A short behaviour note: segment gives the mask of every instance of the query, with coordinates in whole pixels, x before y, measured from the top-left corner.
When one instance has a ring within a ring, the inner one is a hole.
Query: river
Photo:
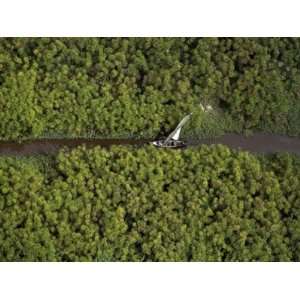
[[[234,149],[246,150],[255,153],[265,153],[286,152],[300,154],[300,138],[283,136],[275,134],[257,133],[247,137],[237,134],[226,134],[220,137],[195,140],[187,140],[187,147],[202,145],[222,144]],[[0,142],[0,155],[19,155],[23,156],[39,154],[53,154],[63,147],[73,148],[84,144],[88,147],[98,146],[107,147],[114,145],[134,145],[141,146],[150,142],[151,140],[142,139],[138,140],[130,139],[81,139],[39,139],[20,143],[14,142]]]

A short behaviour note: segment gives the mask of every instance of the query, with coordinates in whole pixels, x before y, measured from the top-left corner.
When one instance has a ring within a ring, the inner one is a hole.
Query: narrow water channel
[[[300,138],[290,137],[273,134],[268,134],[258,133],[248,137],[236,134],[227,134],[221,137],[187,141],[188,147],[200,145],[204,144],[208,145],[217,144],[222,144],[234,149],[246,150],[255,153],[264,153],[287,152],[300,154]],[[73,148],[84,144],[88,147],[98,146],[107,147],[114,145],[134,145],[141,146],[150,142],[152,140],[116,139],[42,139],[38,140],[28,141],[22,143],[12,142],[0,142],[0,155],[22,155],[22,156],[38,154],[53,154],[63,147]]]

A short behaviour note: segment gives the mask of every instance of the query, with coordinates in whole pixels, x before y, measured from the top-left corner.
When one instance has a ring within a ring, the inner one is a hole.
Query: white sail
[[[177,128],[179,129],[175,130],[175,133],[173,134],[171,138],[174,140],[179,140],[180,132],[181,132],[181,128]]]
[[[188,120],[192,114],[191,112],[189,115],[185,116],[177,126],[175,130],[171,132],[171,133],[164,142],[165,144],[172,139],[175,140],[179,140],[180,133],[183,126]]]

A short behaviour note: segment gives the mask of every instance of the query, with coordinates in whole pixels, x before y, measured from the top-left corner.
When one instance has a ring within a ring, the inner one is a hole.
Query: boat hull
[[[150,143],[156,147],[163,148],[170,148],[174,149],[178,148],[182,148],[186,147],[186,143],[182,141],[172,140],[167,143],[165,143],[165,140],[156,140],[158,141],[154,141]]]

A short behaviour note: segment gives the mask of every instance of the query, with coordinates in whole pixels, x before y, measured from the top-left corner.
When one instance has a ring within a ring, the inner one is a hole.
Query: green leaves
[[[299,158],[286,155],[258,158],[246,152],[237,152],[220,145],[211,147],[206,146],[182,151],[157,150],[150,146],[140,148],[115,146],[108,150],[97,147],[90,149],[80,147],[71,151],[61,151],[56,157],[56,161],[49,165],[49,161],[8,158],[0,158],[0,260],[5,261],[191,261],[280,261],[299,260],[299,241],[300,200],[299,187],[300,177]]]
[[[21,138],[28,135],[36,137],[36,136],[40,136],[43,130],[43,124],[40,118],[40,108],[38,105],[37,97],[35,93],[35,87],[37,74],[34,69],[20,71],[16,74],[9,74],[6,78],[0,90],[0,105],[1,109],[0,114],[1,121],[0,130],[0,134],[2,138],[13,139]]]
[[[49,136],[58,136],[76,137],[80,136],[117,137],[135,136],[140,137],[151,137],[169,132],[183,115],[192,111],[197,120],[184,134],[196,137],[217,135],[227,131],[249,131],[259,129],[299,135],[299,55],[300,41],[296,38],[112,38],[13,38],[0,40],[0,109],[1,113],[0,139],[20,139]],[[200,113],[199,102],[212,105],[214,112],[213,117],[209,114],[197,119],[195,114]]]

